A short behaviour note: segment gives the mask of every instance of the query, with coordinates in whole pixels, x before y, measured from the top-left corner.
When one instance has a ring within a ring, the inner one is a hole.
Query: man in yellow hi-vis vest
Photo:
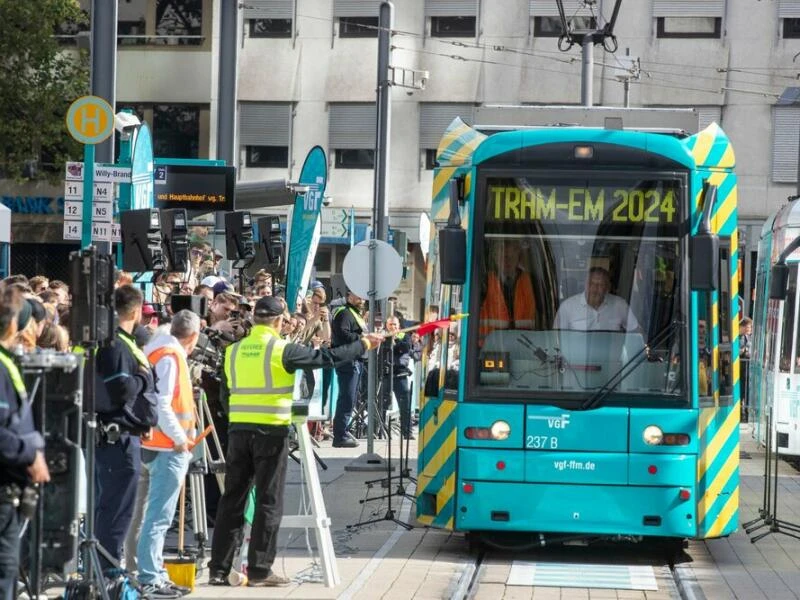
[[[284,300],[276,297],[261,297],[254,307],[254,325],[249,335],[226,350],[221,396],[224,404],[227,397],[229,424],[229,438],[226,459],[225,491],[218,505],[209,569],[210,585],[228,585],[227,577],[231,569],[237,540],[244,524],[244,511],[250,486],[254,482],[256,489],[256,504],[248,555],[248,586],[257,587],[288,585],[289,580],[274,573],[271,568],[275,558],[278,532],[283,512],[283,497],[288,451],[288,434],[291,418],[294,373],[297,369],[332,367],[341,362],[351,361],[365,351],[377,347],[384,337],[379,334],[367,334],[349,344],[333,349],[315,349],[284,341],[279,335],[286,311]]]

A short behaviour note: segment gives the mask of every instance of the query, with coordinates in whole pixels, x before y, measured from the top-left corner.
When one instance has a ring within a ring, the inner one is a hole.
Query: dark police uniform
[[[33,420],[23,380],[11,354],[4,348],[0,346],[0,461],[2,468],[0,468],[0,594],[5,598],[14,598],[18,573],[19,551],[19,524],[17,510],[22,489],[29,482],[27,469],[34,461],[37,450],[43,450],[44,444],[42,437],[34,428]]]
[[[294,374],[297,369],[331,367],[340,362],[352,360],[364,352],[365,346],[360,339],[334,350],[322,348],[315,349],[282,340],[278,331],[265,325],[255,325],[248,336],[226,349],[225,374],[221,388],[223,403],[227,400],[230,426],[226,462],[225,490],[218,507],[209,568],[211,585],[222,585],[231,569],[237,540],[241,539],[245,507],[250,487],[254,482],[256,490],[255,513],[248,553],[248,577],[251,583],[262,581],[272,576],[271,567],[275,558],[278,532],[283,513],[283,497],[288,454],[288,434],[290,424]],[[256,303],[254,315],[264,317],[277,316],[283,313],[283,303],[275,297],[264,297]]]
[[[141,468],[140,436],[148,432],[157,419],[154,392],[154,378],[150,364],[143,352],[138,348],[133,337],[121,329],[117,329],[114,340],[97,351],[96,409],[99,423],[99,431],[95,472],[97,491],[95,518],[97,540],[112,557],[119,561],[124,540],[133,514],[137,484]]]
[[[348,439],[346,430],[350,421],[358,389],[359,382],[363,368],[363,364],[357,356],[351,362],[337,364],[336,369],[339,390],[336,409],[333,421],[334,446]],[[367,327],[357,308],[349,303],[335,309],[333,314],[331,347],[335,348],[352,343],[358,340],[367,331]]]
[[[382,367],[382,381],[381,385],[383,400],[383,411],[389,410],[391,403],[391,393],[393,392],[397,400],[400,413],[402,435],[407,438],[411,436],[410,417],[410,386],[411,364],[412,360],[419,361],[421,357],[421,344],[412,344],[410,336],[405,333],[400,333],[387,340],[387,342],[380,347],[380,363]]]

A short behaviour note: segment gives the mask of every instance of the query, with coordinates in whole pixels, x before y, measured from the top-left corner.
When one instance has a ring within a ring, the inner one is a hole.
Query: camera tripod
[[[355,438],[365,438],[368,434],[368,425],[369,415],[368,408],[367,369],[363,369],[359,381],[357,396],[353,408],[351,419],[347,429]],[[375,410],[376,427],[374,428],[376,438],[383,439],[387,434],[387,428],[384,419],[383,410]],[[376,398],[382,398],[382,378],[379,378],[377,383]]]
[[[202,447],[190,464],[187,476],[187,483],[188,493],[186,497],[186,502],[191,515],[192,528],[195,546],[191,554],[198,563],[198,569],[205,555],[209,538],[208,534],[207,513],[204,480],[206,474],[210,473],[214,474],[221,492],[224,491],[224,478],[225,464],[224,455],[205,393],[201,388],[195,387],[194,391],[195,399],[195,416],[198,432],[203,432],[208,424],[212,426],[210,435],[214,445],[214,454],[205,439],[199,443]]]
[[[778,418],[773,415],[773,407],[768,408],[766,428],[767,436],[765,458],[765,467],[762,505],[759,509],[759,514],[757,518],[743,524],[746,533],[748,534],[767,527],[766,531],[750,537],[751,543],[755,543],[761,539],[773,533],[780,533],[800,540],[800,525],[789,522],[778,518],[778,474],[779,458],[777,434],[777,428],[774,433],[775,440],[773,449],[773,434],[772,423]]]
[[[394,338],[392,338],[390,347],[389,360],[388,384],[389,390],[384,390],[381,394],[381,387],[386,383],[381,381],[378,388],[377,398],[381,398],[382,410],[376,411],[379,415],[385,413],[388,426],[383,428],[386,433],[387,445],[386,476],[375,480],[369,480],[365,482],[368,490],[376,483],[386,482],[387,493],[376,497],[363,499],[359,501],[362,505],[370,501],[387,499],[387,509],[384,516],[359,522],[345,527],[348,529],[359,527],[384,521],[391,521],[407,530],[412,530],[414,526],[399,519],[395,515],[395,511],[392,507],[392,497],[397,494],[407,497],[403,483],[403,455],[402,450],[403,438],[401,425],[400,438],[400,463],[399,486],[396,492],[391,491],[391,481],[397,477],[392,476],[393,467],[391,463],[392,455],[392,425],[393,413],[384,411],[387,397],[391,402],[394,375]],[[410,429],[410,414],[408,423]],[[384,422],[380,420],[382,428]],[[408,403],[410,411],[410,399]]]

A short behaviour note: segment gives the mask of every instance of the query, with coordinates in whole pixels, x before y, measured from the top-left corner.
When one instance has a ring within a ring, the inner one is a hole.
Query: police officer
[[[411,374],[412,361],[419,361],[421,357],[421,345],[417,336],[398,332],[400,328],[400,323],[397,316],[390,316],[386,322],[386,329],[391,338],[390,343],[384,344],[381,348],[380,362],[383,368],[381,388],[383,392],[384,412],[390,408],[392,391],[396,399],[400,413],[402,436],[407,439],[414,439],[410,424],[410,385],[409,378]]]
[[[17,511],[22,490],[28,483],[46,483],[50,478],[43,452],[44,443],[40,434],[35,431],[23,379],[9,351],[16,337],[20,320],[27,322],[30,317],[31,309],[18,290],[10,286],[0,290],[0,596],[5,599],[15,598],[19,556],[19,525]],[[20,315],[20,310],[25,310],[27,314]]]
[[[351,417],[357,394],[359,381],[363,368],[363,364],[359,357],[355,357],[351,362],[337,364],[336,369],[339,391],[333,423],[333,446],[352,448],[358,446],[358,442],[346,430]],[[334,348],[352,343],[360,338],[367,330],[367,326],[360,312],[365,300],[348,289],[346,297],[346,305],[334,308],[333,316],[331,346]]]
[[[141,321],[143,301],[142,291],[132,285],[123,285],[114,291],[114,303],[119,325],[111,342],[101,347],[97,353],[96,409],[99,422],[99,438],[96,453],[95,475],[97,484],[97,498],[95,514],[96,536],[99,543],[115,560],[119,560],[122,553],[122,547],[134,510],[137,484],[141,468],[140,436],[149,434],[150,428],[157,424],[157,402],[151,365],[133,337],[133,329]]]
[[[251,483],[255,484],[256,494],[255,512],[248,554],[248,585],[252,587],[270,587],[287,585],[289,580],[272,572],[271,568],[275,558],[278,531],[283,511],[283,495],[288,453],[288,434],[291,418],[294,372],[299,369],[316,369],[352,360],[367,350],[379,346],[383,335],[365,335],[336,349],[315,349],[282,340],[279,333],[288,314],[283,300],[276,297],[261,297],[254,307],[254,325],[249,335],[226,350],[222,396],[228,399],[229,421],[229,437],[226,461],[225,490],[218,507],[209,568],[211,585],[227,585],[236,543],[244,523],[244,510]]]

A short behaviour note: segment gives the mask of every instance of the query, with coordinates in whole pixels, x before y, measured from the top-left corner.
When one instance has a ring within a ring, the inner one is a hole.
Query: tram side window
[[[700,312],[697,323],[698,357],[698,392],[699,396],[708,396],[712,394],[712,354],[710,340],[711,330],[708,324],[708,320],[706,316],[707,298],[707,293],[700,294]]]
[[[732,393],[733,367],[732,358],[731,335],[732,326],[731,319],[731,276],[730,253],[730,238],[721,238],[721,242],[718,279],[719,283],[718,300],[719,322],[719,342],[720,346],[719,359],[719,379],[720,395],[729,397]]]
[[[797,269],[791,269],[788,282],[786,299],[783,304],[783,315],[781,328],[780,343],[779,371],[787,373],[791,371],[793,344],[793,340],[795,328],[795,310],[797,291]]]

